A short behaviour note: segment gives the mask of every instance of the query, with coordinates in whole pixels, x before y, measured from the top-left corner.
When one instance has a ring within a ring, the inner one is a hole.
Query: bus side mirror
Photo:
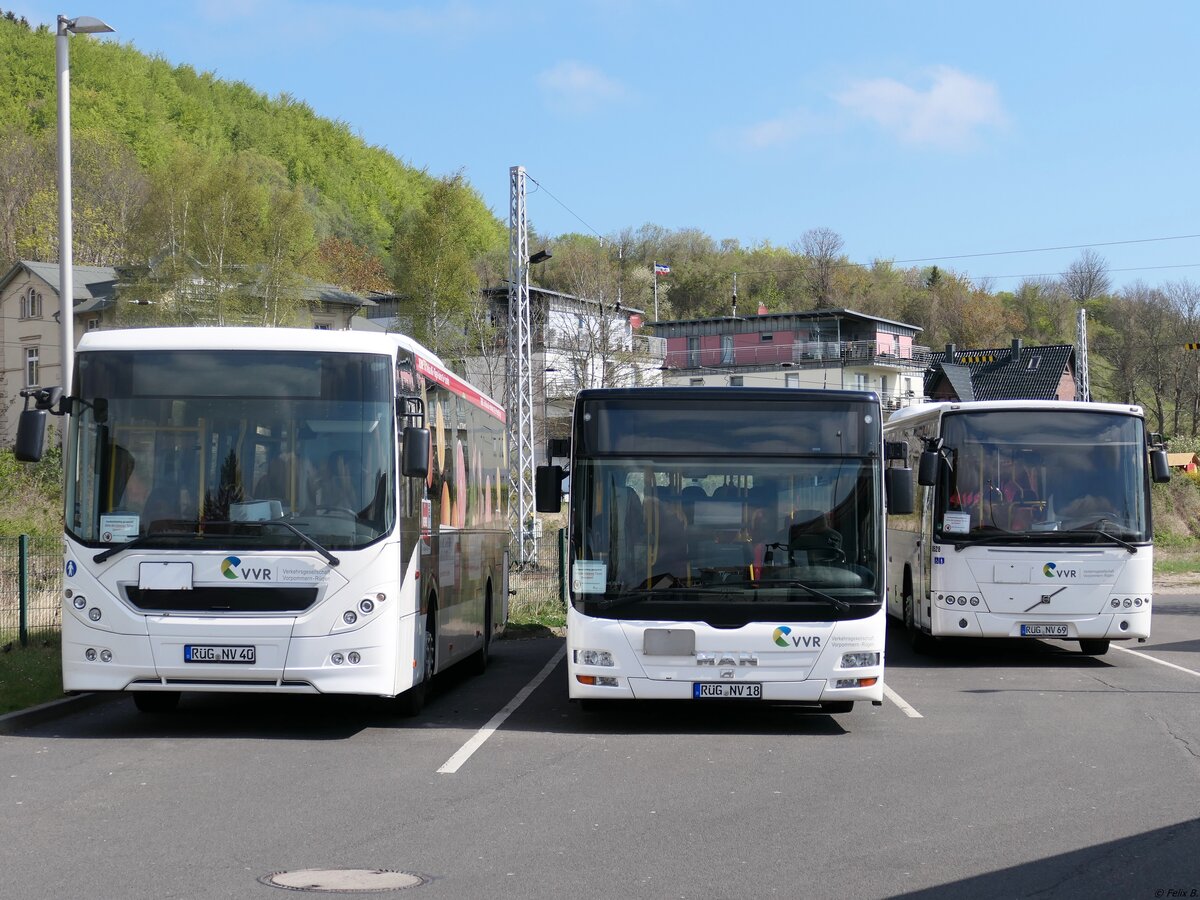
[[[1165,483],[1170,481],[1171,476],[1166,451],[1159,449],[1150,450],[1150,456],[1152,479],[1154,483]]]
[[[928,487],[937,485],[941,457],[938,451],[926,450],[921,453],[918,472],[918,484]]]
[[[555,465],[544,465],[536,467],[535,474],[535,504],[537,512],[548,513],[557,513],[561,510],[562,484],[564,476],[563,467]]]
[[[38,462],[42,459],[45,449],[48,411],[41,409],[25,409],[20,413],[16,441],[14,447],[14,455],[17,460],[23,462]]]
[[[914,494],[911,468],[903,467],[885,469],[885,487],[889,513],[904,515],[912,514],[914,510]]]
[[[431,434],[428,428],[409,426],[403,429],[403,443],[402,474],[406,477],[425,479],[428,475]]]

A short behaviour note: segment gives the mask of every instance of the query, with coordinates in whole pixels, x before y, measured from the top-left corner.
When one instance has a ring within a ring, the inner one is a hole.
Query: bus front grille
[[[312,606],[318,595],[317,588],[301,587],[246,587],[233,589],[222,587],[197,587],[187,590],[144,590],[134,585],[126,585],[125,590],[126,598],[135,607],[146,612],[155,611],[201,613],[300,613]]]

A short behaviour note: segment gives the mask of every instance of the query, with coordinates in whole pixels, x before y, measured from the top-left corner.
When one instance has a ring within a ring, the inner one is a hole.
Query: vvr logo
[[[778,626],[773,633],[773,640],[778,646],[785,647],[791,646],[798,647],[802,646],[816,649],[821,646],[821,635],[791,635],[791,629],[787,626]]]
[[[240,578],[245,580],[266,581],[272,580],[270,568],[241,567],[241,560],[233,555],[222,560],[220,569],[223,576],[231,580],[236,580]]]
[[[1044,565],[1043,570],[1044,575],[1048,578],[1077,578],[1077,571],[1073,569],[1065,569],[1059,570],[1054,562],[1049,562]]]

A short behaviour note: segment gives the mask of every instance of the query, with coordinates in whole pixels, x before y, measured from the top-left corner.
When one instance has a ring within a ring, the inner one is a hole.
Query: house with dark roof
[[[58,263],[21,260],[0,277],[0,440],[9,446],[14,439],[18,414],[23,404],[18,394],[24,388],[57,385],[61,381],[60,278]],[[75,343],[85,332],[114,326],[123,283],[128,285],[131,270],[105,266],[76,265],[72,281]],[[309,312],[306,324],[312,328],[341,330],[349,327],[351,319],[363,308],[374,304],[370,299],[306,278],[298,291]]]
[[[1021,339],[1014,339],[1007,348],[959,350],[954,344],[947,344],[945,351],[933,352],[924,380],[924,394],[932,400],[1005,400],[1009,399],[1074,400],[1077,396],[1075,354],[1074,345],[1023,346]]]

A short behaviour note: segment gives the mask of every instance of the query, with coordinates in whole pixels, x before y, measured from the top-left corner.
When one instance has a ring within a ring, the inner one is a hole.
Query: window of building
[[[721,363],[724,365],[732,365],[734,361],[733,335],[721,335]]]
[[[799,377],[798,373],[785,373],[784,378],[784,387],[797,388],[799,387]]]
[[[854,377],[855,379],[855,390],[865,391],[869,389],[869,384],[868,375],[865,373],[855,373]]]
[[[20,302],[20,318],[39,318],[42,314],[42,294],[31,286],[26,292],[21,295]]]
[[[26,348],[25,355],[25,387],[35,387],[39,385],[39,349],[37,346]]]
[[[1042,357],[1039,355],[1029,357],[1026,368],[1029,370],[1034,370],[1039,369]]]
[[[689,378],[689,386],[704,386],[704,379],[701,377],[697,378]]]
[[[773,333],[768,333],[764,332],[760,334],[760,342],[772,342],[774,337]]]
[[[729,386],[744,386],[744,380],[743,376],[729,376]]]
[[[330,323],[314,323],[314,330],[331,330],[331,326]]]
[[[100,319],[94,317],[87,320],[87,331],[94,331],[99,329],[100,323]]]

